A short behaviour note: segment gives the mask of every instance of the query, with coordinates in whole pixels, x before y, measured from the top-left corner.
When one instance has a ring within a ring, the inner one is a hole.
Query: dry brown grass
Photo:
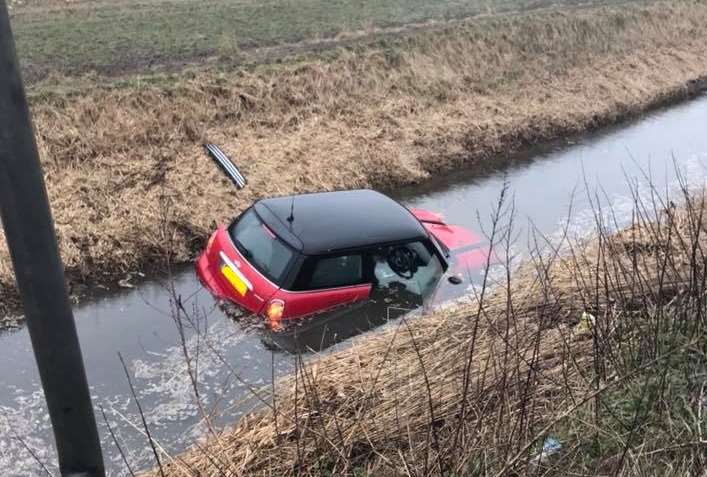
[[[226,221],[257,197],[275,194],[367,186],[392,186],[423,180],[431,174],[491,159],[534,142],[593,128],[689,93],[691,81],[704,77],[707,67],[703,44],[707,31],[707,4],[700,1],[534,14],[476,20],[444,30],[402,39],[392,46],[341,53],[336,59],[222,74],[196,74],[166,85],[139,84],[114,88],[96,88],[76,93],[59,93],[69,82],[35,92],[32,107],[62,253],[70,282],[109,282],[127,272],[152,269],[166,255],[180,262],[190,261],[216,223]],[[247,189],[236,193],[202,154],[199,144],[206,138],[223,146],[236,160],[251,182]],[[5,242],[0,240],[0,304],[6,311],[16,297]],[[169,230],[175,240],[167,240],[162,231]]]
[[[411,321],[363,338],[350,347],[299,366],[295,374],[279,383],[274,405],[240,421],[237,427],[211,439],[207,444],[174,459],[165,467],[166,475],[499,475],[694,475],[703,465],[702,413],[705,369],[704,311],[707,229],[704,219],[705,196],[686,194],[686,207],[680,210],[670,207],[656,215],[649,204],[637,202],[633,225],[618,234],[608,234],[604,224],[599,224],[597,238],[577,243],[567,239],[562,250],[535,256],[534,260],[464,307]],[[562,454],[540,466],[532,464],[539,445],[549,433],[563,441]],[[596,315],[595,325],[577,326],[584,310]],[[680,378],[687,375],[690,386],[681,387]],[[497,251],[507,239],[498,235]],[[601,450],[586,445],[596,440]],[[653,417],[661,424],[652,428]]]

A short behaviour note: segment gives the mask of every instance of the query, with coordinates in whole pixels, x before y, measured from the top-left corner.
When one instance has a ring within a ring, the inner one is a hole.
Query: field
[[[221,66],[278,59],[294,52],[306,52],[335,46],[351,36],[365,37],[399,27],[420,23],[441,22],[481,14],[538,8],[558,4],[551,0],[287,0],[124,0],[112,1],[98,0],[58,1],[26,0],[12,2],[12,21],[19,53],[28,79],[34,81],[52,74],[72,74],[94,71],[105,74],[142,73],[157,70],[177,70],[190,63],[217,63]],[[562,0],[559,4],[570,5],[580,3],[576,0]],[[261,48],[284,45],[289,46],[268,51]]]
[[[704,90],[707,67],[703,44],[707,33],[707,5],[703,2],[663,2],[645,6],[603,7],[564,12],[550,11],[469,20],[441,29],[399,37],[386,46],[340,51],[332,58],[257,67],[231,74],[210,71],[124,80],[117,84],[99,85],[94,77],[47,82],[31,90],[32,109],[62,254],[72,293],[87,285],[115,283],[129,274],[162,270],[167,260],[178,263],[191,261],[215,225],[229,220],[252,200],[265,195],[369,186],[391,187],[418,182],[438,172],[480,163],[537,142],[595,128]],[[237,195],[200,150],[205,139],[217,143],[236,158],[251,183]],[[0,316],[16,310],[17,296],[4,239],[0,244]]]

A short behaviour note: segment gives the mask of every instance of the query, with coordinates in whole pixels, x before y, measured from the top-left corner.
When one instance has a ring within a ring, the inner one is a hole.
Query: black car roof
[[[294,248],[307,255],[320,255],[347,249],[371,246],[382,243],[424,239],[428,236],[423,226],[407,209],[392,199],[380,193],[369,190],[343,191],[307,194],[264,199],[255,203],[254,208],[265,224],[282,239]],[[293,209],[294,221],[287,221]]]

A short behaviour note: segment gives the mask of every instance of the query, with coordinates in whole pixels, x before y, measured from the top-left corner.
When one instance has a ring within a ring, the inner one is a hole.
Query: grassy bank
[[[26,0],[11,2],[12,22],[26,77],[33,80],[57,73],[72,74],[94,70],[100,73],[109,74],[179,68],[185,64],[219,61],[229,63],[259,62],[260,48],[286,44],[285,52],[304,51],[316,47],[317,40],[345,38],[357,32],[372,33],[413,23],[440,22],[486,13],[540,8],[559,4],[549,0],[436,0],[287,0],[165,0],[145,2],[140,0],[105,1],[101,0],[56,1],[52,0]],[[579,0],[562,0],[559,5],[573,5],[583,3]]]
[[[216,223],[226,221],[257,197],[274,194],[366,186],[394,186],[423,180],[431,174],[493,159],[533,143],[595,128],[696,92],[707,70],[703,44],[707,34],[707,3],[698,1],[572,11],[571,15],[560,11],[475,20],[437,31],[400,38],[385,47],[340,53],[336,58],[225,74],[201,73],[170,80],[132,81],[116,86],[66,93],[66,82],[33,92],[32,108],[67,275],[71,283],[110,283],[130,272],[159,268],[167,257],[174,262],[191,261]],[[199,145],[205,138],[218,143],[237,160],[251,184],[237,194],[203,154]],[[10,309],[16,296],[5,243],[0,241],[0,306]]]
[[[657,199],[658,191],[635,203],[632,224],[618,233],[610,232],[611,211],[596,211],[597,233],[590,239],[575,240],[567,236],[511,274],[508,258],[503,252],[516,235],[506,222],[500,222],[492,239],[500,259],[510,270],[497,281],[486,280],[470,303],[455,309],[397,325],[354,342],[352,347],[300,364],[294,374],[280,382],[260,412],[244,418],[234,430],[213,435],[209,442],[180,457],[161,456],[165,475],[489,475],[602,475],[625,476],[668,475],[702,475],[705,464],[705,374],[707,370],[706,306],[707,244],[704,191],[693,195],[684,190],[674,201],[685,205],[679,209]],[[499,217],[508,216],[508,209],[501,206]]]

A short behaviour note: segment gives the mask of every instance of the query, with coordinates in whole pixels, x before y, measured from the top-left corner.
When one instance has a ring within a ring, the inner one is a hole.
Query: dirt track
[[[530,144],[594,128],[695,93],[703,86],[707,68],[703,42],[707,34],[707,5],[677,2],[650,6],[594,9],[568,14],[553,12],[479,20],[399,41],[395,48],[343,54],[330,61],[318,61],[226,75],[200,73],[166,84],[137,83],[117,88],[96,88],[76,94],[57,93],[65,84],[34,93],[33,110],[61,247],[70,284],[113,283],[131,272],[160,269],[167,259],[178,262],[191,261],[216,223],[228,220],[256,197],[284,193],[366,186],[394,186],[423,180],[431,174],[489,160]],[[206,139],[220,144],[241,165],[251,184],[237,195],[201,152],[200,143]],[[0,242],[0,315],[16,307],[16,296],[5,241]]]

